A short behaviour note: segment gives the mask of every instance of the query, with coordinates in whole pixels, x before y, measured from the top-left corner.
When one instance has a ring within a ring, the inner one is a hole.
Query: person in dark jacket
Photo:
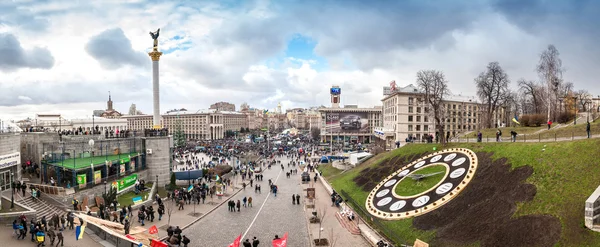
[[[247,239],[243,242],[243,246],[246,247],[252,247],[250,241],[249,243],[249,239]]]
[[[252,247],[258,247],[258,246],[260,242],[256,237],[253,238]]]

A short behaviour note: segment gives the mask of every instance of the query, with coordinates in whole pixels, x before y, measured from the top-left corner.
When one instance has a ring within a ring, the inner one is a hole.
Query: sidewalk
[[[190,204],[184,204],[184,210],[178,210],[178,205],[171,200],[163,199],[163,203],[165,204],[165,213],[160,221],[158,219],[158,213],[155,214],[154,223],[148,220],[144,221],[146,230],[155,224],[159,230],[159,237],[162,238],[167,236],[167,229],[169,225],[169,217],[168,215],[169,207],[173,207],[170,221],[170,225],[175,227],[178,226],[183,230],[199,220],[211,212],[223,203],[228,201],[230,197],[236,195],[242,188],[241,183],[242,183],[241,179],[238,179],[238,183],[235,187],[235,179],[232,179],[232,186],[228,186],[221,199],[216,196],[211,197],[207,196],[204,205],[201,200],[200,204],[195,204],[195,200]],[[138,209],[134,209],[133,216],[130,220],[132,226],[141,226],[137,219]],[[159,206],[154,202],[152,205],[155,211],[156,212]]]
[[[102,247],[104,246],[95,241],[88,235],[88,231],[84,231],[86,233],[82,239],[76,240],[74,227],[73,231],[67,229],[63,231],[64,241],[64,247],[75,247],[79,246],[92,247]],[[16,240],[16,237],[12,235],[13,232],[12,227],[13,226],[3,227],[2,235],[0,233],[0,240],[3,246],[37,246],[37,243],[31,242],[31,235],[28,230],[28,233],[24,240]],[[47,247],[50,247],[50,239],[46,237],[46,241],[45,243]],[[75,219],[75,226],[79,225],[79,221]],[[56,238],[54,245],[55,247],[58,240]]]
[[[331,245],[332,241],[335,241],[335,246],[354,247],[363,247],[372,246],[360,235],[352,235],[347,229],[342,226],[336,217],[336,213],[339,212],[339,208],[331,205],[331,200],[329,194],[321,182],[314,183],[312,179],[309,184],[302,184],[303,189],[311,187],[315,187],[315,208],[305,208],[305,213],[307,220],[312,216],[312,211],[322,212],[320,211],[325,211],[325,217],[321,225],[323,230],[321,233],[321,238],[327,238]],[[319,223],[309,223],[309,232],[311,241],[318,238],[319,234]],[[311,173],[311,179],[315,174]],[[331,233],[333,230],[333,239]],[[306,196],[306,192],[304,192],[304,196]],[[359,224],[363,224],[361,221]]]

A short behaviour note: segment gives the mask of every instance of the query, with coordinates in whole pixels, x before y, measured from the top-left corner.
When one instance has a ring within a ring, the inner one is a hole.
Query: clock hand
[[[423,174],[411,174],[407,176],[410,177],[414,180],[420,180],[424,178],[433,176],[438,174],[445,173],[443,172],[435,172],[437,173]]]

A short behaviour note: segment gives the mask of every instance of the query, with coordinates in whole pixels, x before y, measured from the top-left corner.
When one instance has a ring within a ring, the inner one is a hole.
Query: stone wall
[[[593,225],[598,225],[600,222],[600,185],[590,196],[586,201],[585,204],[585,215],[584,217],[585,225],[587,228],[595,230]]]
[[[168,183],[170,179],[171,145],[172,142],[170,137],[146,137],[142,139],[146,150],[152,150],[152,154],[146,153],[146,165],[150,178],[146,181],[154,181],[158,174],[158,185],[162,186]]]
[[[20,148],[21,136],[17,133],[7,133],[5,134],[0,134],[0,155],[5,155],[13,153],[20,152]],[[12,168],[12,172],[15,172],[14,180],[21,180],[21,165],[15,165],[17,166]]]
[[[21,148],[21,159],[24,164],[28,159],[41,165],[41,161],[43,153],[43,143],[59,143],[59,137],[57,133],[33,132],[23,132],[20,134],[21,138],[20,142]]]

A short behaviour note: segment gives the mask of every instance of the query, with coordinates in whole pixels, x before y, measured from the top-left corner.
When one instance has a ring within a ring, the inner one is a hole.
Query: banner
[[[233,243],[228,246],[231,247],[239,247],[241,242],[241,237],[243,236],[239,235],[234,241]]]
[[[0,169],[7,167],[8,167],[21,164],[21,157],[20,152],[17,152],[13,153],[5,155],[0,155]]]
[[[80,189],[85,188],[87,180],[87,178],[86,174],[78,174],[77,177],[77,182],[79,186]]]
[[[97,170],[99,171],[94,171],[94,180],[95,184],[100,184],[101,182],[101,170]]]
[[[154,234],[158,234],[158,229],[155,224],[154,226],[153,224],[153,226],[149,228],[149,234],[154,235]]]
[[[133,205],[137,205],[143,202],[142,199],[142,198],[143,197],[140,196],[132,198],[133,203],[135,204]]]
[[[133,174],[131,175],[126,177],[122,179],[118,180],[117,189],[117,191],[120,191],[125,189],[129,187],[134,185],[138,178],[138,176],[137,174]]]

